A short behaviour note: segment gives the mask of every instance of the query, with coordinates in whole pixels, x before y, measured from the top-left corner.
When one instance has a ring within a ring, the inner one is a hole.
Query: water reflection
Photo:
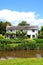
[[[3,58],[5,60],[6,59],[19,58],[33,58],[38,57],[39,58],[43,57],[43,50],[20,50],[18,51],[0,51],[0,57],[1,61]]]
[[[38,58],[41,58],[41,54],[36,54],[37,59]]]

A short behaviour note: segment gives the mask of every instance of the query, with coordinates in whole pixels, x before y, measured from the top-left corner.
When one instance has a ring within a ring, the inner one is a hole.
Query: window
[[[13,31],[11,30],[10,30],[11,32]]]
[[[32,30],[32,32],[35,32],[35,30]]]
[[[35,38],[35,35],[32,35],[32,38]]]

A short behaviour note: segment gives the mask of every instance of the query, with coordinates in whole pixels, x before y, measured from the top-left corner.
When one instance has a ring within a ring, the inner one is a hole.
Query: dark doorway
[[[30,38],[32,36],[30,35],[26,35]]]

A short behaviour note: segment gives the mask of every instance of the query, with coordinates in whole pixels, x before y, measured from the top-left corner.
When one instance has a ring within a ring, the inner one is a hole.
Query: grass
[[[0,65],[43,65],[43,58],[14,58],[16,59],[4,60],[0,60]]]

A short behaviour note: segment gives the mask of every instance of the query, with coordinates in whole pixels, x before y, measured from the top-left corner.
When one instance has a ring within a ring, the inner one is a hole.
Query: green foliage
[[[27,31],[22,31],[22,34],[23,36],[27,34]]]
[[[17,37],[18,36],[20,36],[20,31],[18,29],[16,32]]]
[[[0,39],[5,39],[5,35],[4,37],[1,33],[0,35]]]
[[[43,31],[43,26],[41,26],[41,31]]]
[[[19,37],[24,38],[27,33],[26,31],[21,30],[17,30],[16,32],[16,36]]]
[[[35,40],[24,40],[23,43],[22,43],[17,46],[15,46],[15,50],[32,50],[36,48],[36,46],[35,42],[36,44]]]
[[[6,32],[6,35],[16,35],[16,33],[14,32]]]
[[[0,34],[6,35],[5,34],[6,30],[6,26],[9,25],[11,26],[11,23],[7,21],[5,22],[0,21]]]
[[[38,37],[39,39],[43,39],[43,35],[39,34]]]
[[[40,30],[38,30],[38,34],[40,34]]]
[[[40,35],[43,35],[43,31],[42,32],[41,30]]]
[[[29,23],[28,25],[26,21],[23,21],[19,23],[18,26],[22,26],[29,25]]]
[[[43,26],[41,26],[41,30],[38,31],[38,38],[43,39]]]
[[[19,38],[20,39],[16,38],[14,39],[0,39],[0,43],[4,44],[4,43],[8,44],[17,43],[23,43],[24,40]]]
[[[40,50],[38,49],[43,50],[43,39],[26,39],[16,38],[14,39],[0,39],[0,50],[6,50],[10,51],[15,50],[33,50],[37,49]]]
[[[43,50],[43,39],[37,39],[39,40],[36,39],[34,40],[24,40],[23,43],[22,43],[17,46],[16,45],[14,49],[17,50],[33,50],[37,49],[40,50],[38,49]]]
[[[35,50],[36,48],[36,44],[32,43],[27,44],[29,43],[24,44],[26,43],[24,43],[15,47],[15,50]]]
[[[43,43],[43,39],[33,39],[37,42],[35,43]]]

